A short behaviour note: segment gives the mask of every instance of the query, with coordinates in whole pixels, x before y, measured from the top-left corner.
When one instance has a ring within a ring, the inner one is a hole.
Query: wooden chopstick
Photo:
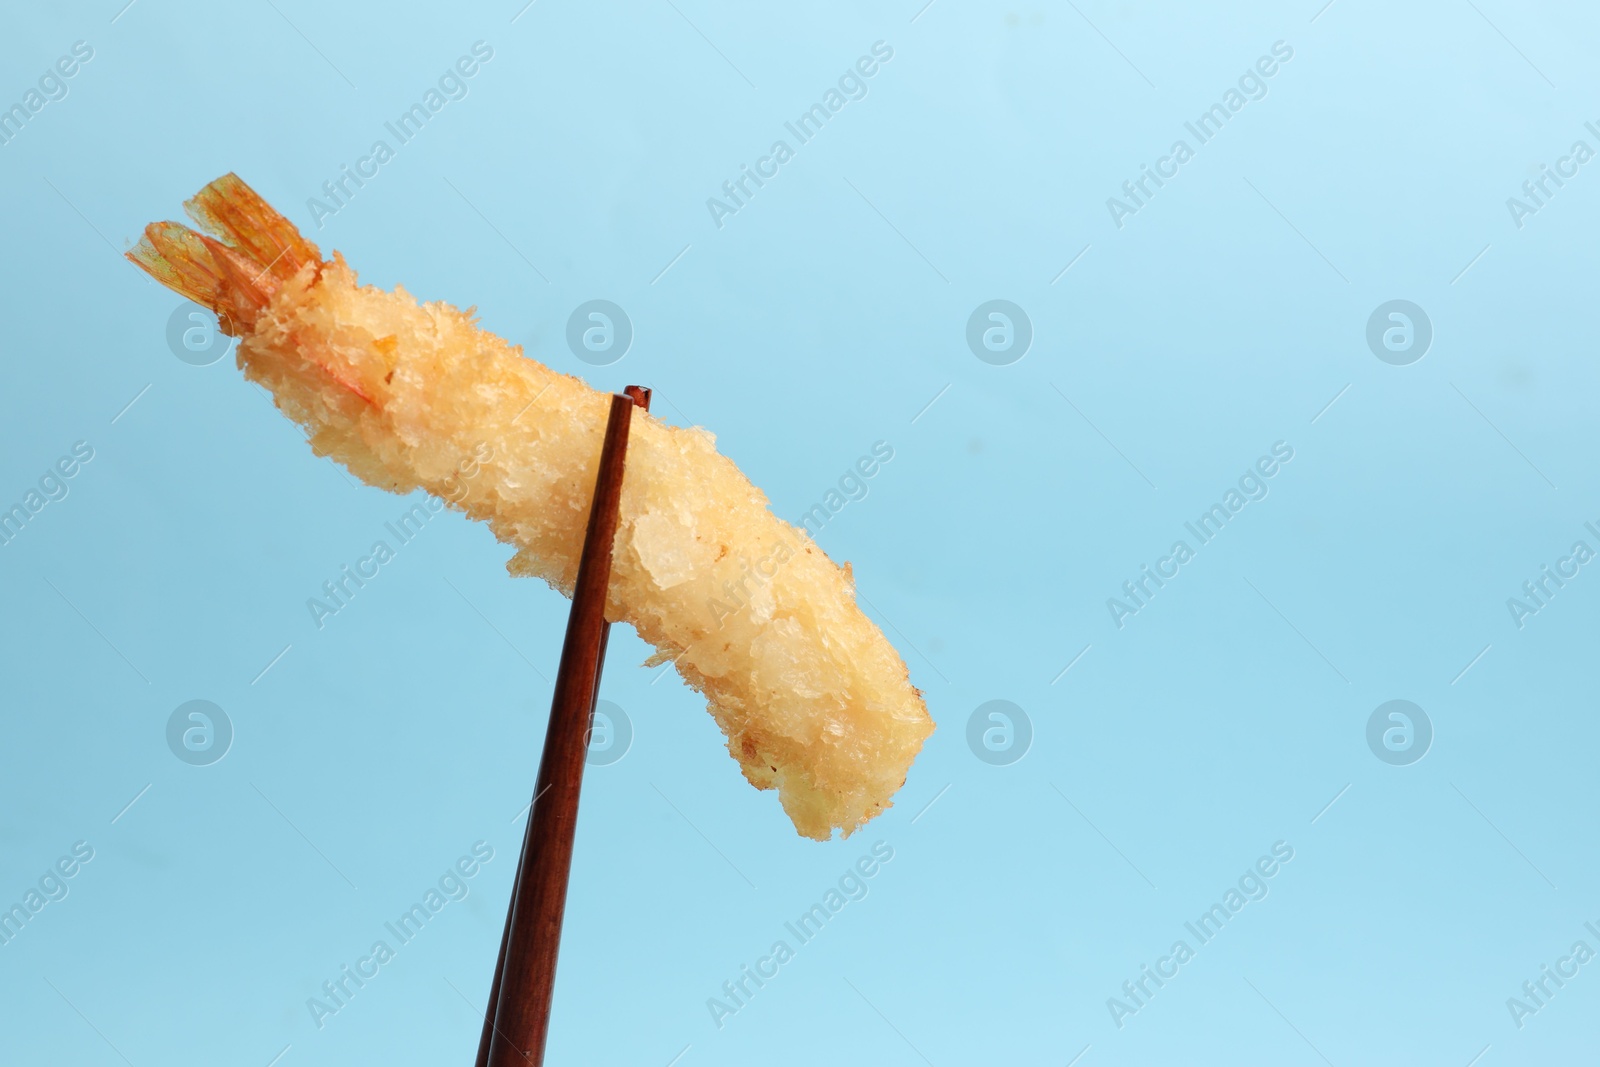
[[[569,620],[556,679],[546,737],[478,1051],[477,1067],[540,1066],[543,1062],[587,746],[609,632],[604,616],[632,410],[636,406],[648,409],[651,390],[628,385],[626,395],[613,395]]]

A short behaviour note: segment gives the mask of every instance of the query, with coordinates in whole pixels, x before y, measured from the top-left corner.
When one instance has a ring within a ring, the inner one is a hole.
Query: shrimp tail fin
[[[237,176],[231,172],[208,184],[184,205],[187,213],[204,233],[172,221],[148,224],[140,242],[125,256],[166,287],[217,312],[224,332],[235,335],[248,331],[279,286],[306,265],[323,262],[319,248]]]

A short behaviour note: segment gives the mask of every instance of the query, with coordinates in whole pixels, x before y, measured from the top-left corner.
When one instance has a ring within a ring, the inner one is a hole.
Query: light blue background
[[[230,363],[187,366],[164,341],[176,301],[118,255],[208,180],[232,169],[373,283],[480,309],[484,325],[602,388],[650,384],[668,422],[702,424],[792,521],[880,439],[896,456],[819,536],[905,657],[938,725],[891,811],[846,842],[799,840],[775,800],[743,783],[701,701],[619,629],[603,691],[633,717],[633,750],[587,777],[550,1046],[551,1064],[1543,1064],[1579,1061],[1600,1037],[1600,964],[1590,964],[1519,1030],[1505,1002],[1600,920],[1593,643],[1600,579],[1589,567],[1519,631],[1505,602],[1599,520],[1592,315],[1600,162],[1591,163],[1519,231],[1505,202],[1599,119],[1595,12],[1572,2],[1114,4],[828,3],[767,10],[698,0],[412,7],[109,1],[12,8],[0,39],[0,104],[9,105],[79,39],[95,56],[0,154],[6,359],[0,372],[0,502],[9,507],[78,439],[96,456],[0,555],[0,902],[10,903],[80,839],[96,856],[0,955],[0,1062],[160,1065],[466,1064],[474,1054],[568,603],[502,571],[509,550],[454,514],[438,518],[319,633],[304,602],[407,507],[323,462]],[[1295,459],[1121,631],[1104,603],[1280,439]],[[479,839],[496,859],[320,1031],[305,1004]],[[720,1031],[705,1005],[879,839],[894,861]],[[1267,87],[1120,231],[1105,205],[1279,39],[1295,50]],[[495,58],[321,230],[305,204],[479,39]],[[704,204],[880,39],[895,57],[721,230]],[[1121,1030],[1106,1004],[1278,840],[1296,857]],[[565,348],[567,314],[594,297],[625,307],[637,337],[621,363],[590,369]],[[167,716],[193,697],[225,707],[237,736],[221,763],[192,768],[166,749]],[[996,697],[1019,703],[1034,724],[1032,751],[1007,768],[980,763],[964,740],[972,709]],[[1425,307],[1436,337],[1420,363],[1390,367],[1365,346],[1367,315],[1394,297]],[[1421,704],[1437,734],[1422,762],[1390,767],[1366,747],[1367,716],[1395,697]],[[970,311],[996,297],[1024,307],[1036,338],[1020,363],[985,365],[963,341]]]

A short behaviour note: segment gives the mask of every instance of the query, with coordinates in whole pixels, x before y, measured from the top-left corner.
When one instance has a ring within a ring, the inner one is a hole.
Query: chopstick
[[[623,395],[613,395],[569,619],[556,680],[544,747],[476,1060],[477,1067],[541,1066],[544,1058],[560,937],[571,865],[578,806],[590,730],[610,628],[604,617],[632,410],[636,405],[648,411],[651,390],[630,384]]]

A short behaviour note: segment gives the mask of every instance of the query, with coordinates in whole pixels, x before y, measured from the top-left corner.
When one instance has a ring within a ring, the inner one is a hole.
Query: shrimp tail
[[[158,222],[148,225],[140,242],[125,256],[166,287],[216,312],[223,331],[237,337],[249,332],[277,289],[305,266],[324,262],[319,248],[237,176],[231,172],[208,184],[184,205],[187,213],[203,233],[177,222]]]
[[[305,430],[312,450],[339,463],[367,484],[400,494],[428,491],[397,523],[412,530],[447,500],[515,548],[511,573],[540,577],[570,596],[576,582],[610,399],[576,378],[558,373],[478,325],[470,311],[361,283],[336,251],[328,258],[231,173],[206,186],[187,206],[196,229],[170,222],[151,225],[129,258],[168,287],[216,311],[225,331],[240,338],[235,358],[245,378],[266,388],[281,411]],[[775,517],[763,495],[700,429],[679,429],[642,414],[633,423],[605,617],[630,624],[701,693],[749,782],[776,791],[798,833],[820,840],[852,832],[888,807],[934,724],[901,656],[857,605],[852,572],[834,564],[804,530]]]

